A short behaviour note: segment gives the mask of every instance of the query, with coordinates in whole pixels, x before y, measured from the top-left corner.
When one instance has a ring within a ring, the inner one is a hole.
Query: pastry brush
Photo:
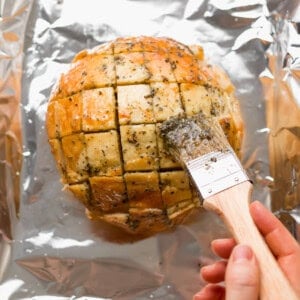
[[[230,145],[220,125],[216,120],[201,113],[190,117],[186,117],[182,116],[174,117],[162,123],[160,130],[160,134],[167,149],[174,158],[181,163],[188,172],[195,186],[202,196],[204,209],[215,211],[222,218],[228,229],[238,243],[246,244],[251,247],[258,261],[260,269],[260,299],[264,300],[289,299],[298,299],[289,282],[278,265],[275,259],[255,225],[249,212],[249,204],[251,200],[252,185],[248,177],[239,160]]]

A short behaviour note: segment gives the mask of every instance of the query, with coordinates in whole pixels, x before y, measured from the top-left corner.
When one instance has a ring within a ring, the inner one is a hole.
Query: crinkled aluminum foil
[[[107,231],[104,225],[86,220],[83,207],[68,194],[62,191],[55,165],[47,143],[44,125],[47,102],[52,85],[77,52],[121,36],[136,35],[169,36],[187,44],[201,44],[211,62],[220,65],[228,72],[236,87],[246,125],[243,162],[254,183],[254,196],[276,211],[283,221],[295,229],[293,220],[300,222],[300,153],[300,119],[299,115],[300,99],[300,37],[299,32],[300,12],[299,1],[229,0],[144,1],[124,0],[105,1],[89,0],[55,0],[51,1],[35,0],[1,0],[0,5],[0,281],[0,300],[25,299],[188,299],[204,285],[199,278],[199,267],[216,259],[209,249],[209,242],[214,238],[228,235],[218,217],[207,212],[201,212],[171,233],[164,233],[142,240],[111,231]]]

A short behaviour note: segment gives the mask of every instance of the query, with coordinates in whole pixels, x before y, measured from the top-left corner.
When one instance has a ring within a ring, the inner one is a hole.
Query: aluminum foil
[[[55,165],[47,143],[44,124],[48,98],[53,84],[77,52],[111,40],[120,36],[139,35],[168,36],[187,44],[201,44],[204,48],[207,59],[225,69],[232,79],[239,99],[246,127],[246,134],[243,151],[243,163],[254,183],[254,197],[272,209],[296,233],[295,220],[300,224],[300,174],[300,112],[300,34],[300,9],[298,0],[283,1],[249,0],[222,1],[214,0],[161,0],[120,0],[108,1],[86,0],[35,0],[1,0],[0,6],[0,300],[36,299],[190,299],[203,285],[199,277],[199,267],[216,259],[209,249],[209,243],[215,237],[229,236],[221,222],[214,214],[202,211],[193,216],[188,223],[177,227],[175,231],[141,239],[108,229],[105,225],[87,220],[82,206],[69,194],[63,191]]]

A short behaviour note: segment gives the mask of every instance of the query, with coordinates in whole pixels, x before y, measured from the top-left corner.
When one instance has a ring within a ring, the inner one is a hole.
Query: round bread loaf
[[[218,120],[234,150],[239,154],[243,133],[243,125],[238,102],[234,95],[234,88],[224,71],[205,62],[202,48],[198,46],[187,46],[168,38],[143,37],[119,38],[111,42],[77,54],[66,72],[60,76],[50,98],[47,111],[47,129],[49,142],[64,184],[86,207],[87,215],[92,219],[100,219],[123,228],[132,233],[153,233],[165,230],[185,221],[188,215],[200,206],[200,200],[191,186],[187,173],[181,167],[167,152],[159,135],[160,125],[166,119],[181,114],[189,116],[201,112]]]

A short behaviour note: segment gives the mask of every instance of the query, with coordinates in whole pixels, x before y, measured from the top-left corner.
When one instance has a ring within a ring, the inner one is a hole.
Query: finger
[[[267,209],[259,202],[255,201],[250,205],[250,210],[252,217],[258,228],[264,237],[269,247],[272,252],[277,258],[278,263],[293,287],[297,292],[300,296],[300,287],[299,283],[300,273],[300,246],[290,233],[280,221]]]
[[[235,300],[257,300],[259,292],[259,270],[258,265],[251,249],[251,248],[245,245],[239,245],[234,248],[231,256],[228,263],[225,276],[226,292],[226,299]]]
[[[224,287],[217,285],[212,284],[208,284],[198,293],[195,296],[194,294],[193,300],[224,300],[225,296],[225,291]]]
[[[289,255],[297,251],[299,247],[298,243],[296,241],[282,223],[266,208],[258,201],[256,201],[251,204],[250,209],[251,214],[254,221],[256,225],[262,234],[265,238],[270,248],[275,256],[279,257]]]
[[[224,281],[226,268],[227,262],[223,261],[217,261],[217,262],[211,265],[206,266],[201,268],[200,274],[205,281],[212,283],[217,283],[223,281]]]
[[[236,242],[231,238],[227,238],[225,239],[217,239],[212,241],[211,246],[214,253],[222,258],[227,259],[228,259],[230,255],[232,250],[236,244]]]

